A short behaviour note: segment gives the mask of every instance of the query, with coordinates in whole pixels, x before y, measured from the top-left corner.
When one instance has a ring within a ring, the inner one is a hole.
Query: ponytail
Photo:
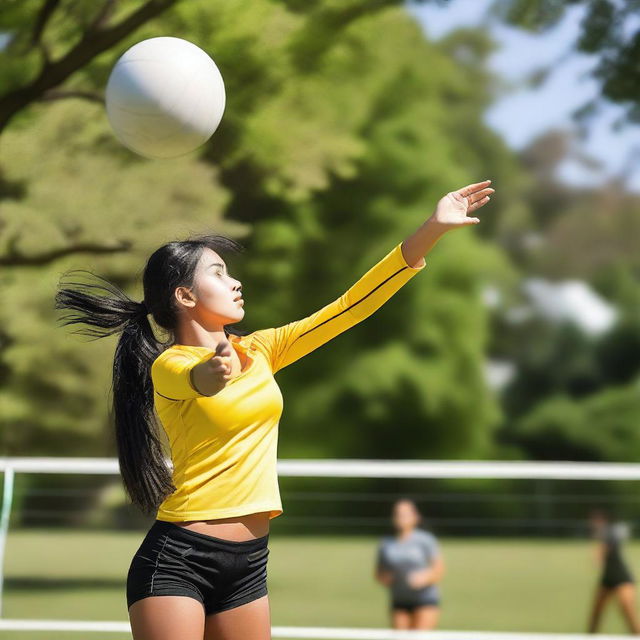
[[[164,498],[175,490],[163,453],[158,426],[154,411],[151,365],[157,356],[165,349],[155,336],[148,318],[149,310],[144,302],[136,302],[110,282],[88,271],[74,270],[65,275],[88,274],[97,279],[99,283],[61,280],[55,299],[55,308],[70,311],[61,318],[61,325],[82,325],[73,332],[96,339],[120,333],[114,356],[112,375],[113,385],[112,405],[115,424],[116,443],[120,470],[126,492],[132,501],[146,514],[153,514]]]

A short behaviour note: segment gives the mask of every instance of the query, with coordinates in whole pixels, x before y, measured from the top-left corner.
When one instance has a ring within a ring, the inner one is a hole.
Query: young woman
[[[440,611],[440,591],[438,585],[444,574],[444,564],[441,552],[436,539],[432,534],[419,528],[422,517],[415,503],[408,499],[402,499],[395,502],[392,513],[392,522],[397,534],[382,539],[378,549],[376,572],[376,579],[389,588],[391,597],[391,621],[394,629],[403,630],[431,630],[436,628]]]
[[[602,509],[596,509],[590,515],[590,523],[593,535],[597,540],[596,555],[597,561],[601,568],[601,574],[592,607],[589,625],[589,633],[597,633],[603,611],[605,606],[612,596],[616,597],[630,633],[635,634],[640,634],[640,622],[636,610],[636,593],[634,577],[622,555],[622,544],[629,536],[629,528],[624,522],[614,522],[608,512]]]
[[[447,194],[440,200],[433,215],[409,237],[397,245],[338,298],[307,317],[279,327],[259,330],[245,335],[229,326],[242,320],[245,314],[240,282],[227,271],[224,255],[242,248],[223,236],[207,236],[164,245],[150,256],[143,275],[144,302],[135,302],[105,280],[102,284],[62,283],[57,295],[57,308],[71,310],[62,322],[86,325],[80,332],[99,337],[120,331],[113,367],[113,402],[119,463],[127,495],[146,513],[155,513],[155,519],[131,561],[127,579],[127,601],[134,640],[264,640],[270,638],[270,617],[266,581],[269,521],[282,513],[276,469],[276,447],[283,400],[273,375],[367,317],[426,266],[423,258],[446,231],[480,222],[469,214],[487,203],[493,190],[487,180]],[[173,470],[166,468],[155,416],[167,435]],[[158,342],[147,316],[170,335],[167,343]]]

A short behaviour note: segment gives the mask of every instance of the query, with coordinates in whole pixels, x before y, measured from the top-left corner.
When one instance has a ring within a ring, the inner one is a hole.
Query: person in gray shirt
[[[592,509],[590,516],[590,524],[594,537],[598,542],[595,551],[601,572],[591,610],[589,622],[589,633],[596,633],[600,624],[603,612],[607,604],[612,598],[617,600],[630,633],[636,635],[640,634],[640,619],[636,610],[636,590],[635,579],[627,562],[623,555],[623,546],[630,536],[630,528],[628,524],[614,519],[608,509]]]
[[[402,498],[393,504],[392,518],[395,534],[383,537],[378,548],[375,576],[378,581],[389,588],[390,596],[391,619],[393,628],[406,630],[411,629],[430,630],[436,627],[440,611],[440,589],[438,585],[444,574],[444,564],[439,546],[435,536],[419,527],[423,518],[413,500]]]

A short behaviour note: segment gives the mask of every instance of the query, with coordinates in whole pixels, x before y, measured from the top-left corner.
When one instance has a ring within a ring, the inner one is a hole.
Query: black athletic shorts
[[[634,578],[630,571],[624,562],[620,561],[607,561],[603,572],[600,579],[601,586],[611,589],[626,583],[634,583]]]
[[[402,602],[393,600],[391,602],[391,610],[401,610],[405,611],[412,612],[416,609],[422,607],[427,606],[440,607],[440,602],[439,598],[424,598],[419,601],[406,602]]]
[[[246,541],[233,541],[218,538],[183,527],[171,522],[155,520],[132,559],[128,573],[126,587],[128,608],[137,600],[150,596],[165,595],[189,596],[201,602],[205,610],[205,615],[221,612],[247,603],[268,594],[266,585],[269,535]]]

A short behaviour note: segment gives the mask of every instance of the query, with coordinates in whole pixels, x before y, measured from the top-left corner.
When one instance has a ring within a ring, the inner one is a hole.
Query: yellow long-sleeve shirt
[[[173,468],[173,482],[177,489],[162,502],[155,517],[160,520],[175,521],[213,519],[265,512],[272,518],[282,513],[276,466],[277,456],[278,423],[283,409],[283,399],[274,374],[369,316],[427,265],[424,261],[416,268],[406,263],[399,243],[340,297],[309,316],[280,327],[259,330],[245,336],[228,335],[232,347],[246,355],[246,364],[239,374],[227,382],[226,386],[213,396],[200,395],[191,385],[190,372],[194,365],[213,356],[214,350],[203,346],[171,345],[152,364],[155,409],[170,443]]]

